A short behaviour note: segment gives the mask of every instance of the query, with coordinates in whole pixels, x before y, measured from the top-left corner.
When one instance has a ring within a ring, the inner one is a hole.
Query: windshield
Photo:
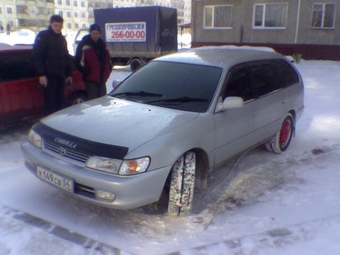
[[[153,61],[134,73],[129,77],[118,87],[109,94],[112,96],[142,103],[181,110],[197,112],[203,112],[207,111],[219,81],[222,72],[222,68],[207,66],[168,62],[163,62]]]

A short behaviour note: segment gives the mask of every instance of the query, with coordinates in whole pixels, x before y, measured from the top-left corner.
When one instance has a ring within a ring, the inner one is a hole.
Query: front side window
[[[318,4],[314,4],[313,6],[312,17],[312,27],[315,28],[334,28],[335,10],[335,4],[331,4],[322,3]]]
[[[272,3],[268,4],[258,4],[254,5],[253,26],[255,28],[284,28],[287,26],[287,22],[288,4],[286,3]]]
[[[205,6],[204,9],[204,28],[208,29],[213,28],[218,28],[216,29],[223,28],[231,28],[232,26],[232,5],[222,5],[218,6]]]
[[[226,88],[223,93],[222,97],[223,101],[226,97],[240,97],[242,98],[244,102],[254,99],[254,93],[253,89],[251,76],[250,69],[246,67],[242,67],[244,68],[236,68],[231,71],[230,79],[229,77]]]

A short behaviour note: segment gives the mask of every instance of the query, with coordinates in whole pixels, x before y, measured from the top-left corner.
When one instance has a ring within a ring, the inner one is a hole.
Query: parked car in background
[[[68,108],[49,116],[33,126],[28,135],[28,140],[21,145],[28,169],[39,178],[77,197],[95,204],[115,209],[127,209],[139,207],[165,199],[168,205],[167,210],[170,215],[188,215],[191,210],[194,197],[194,188],[206,188],[208,172],[247,150],[262,144],[270,151],[279,154],[288,148],[295,129],[296,123],[302,114],[304,107],[304,90],[302,78],[290,61],[283,56],[273,51],[248,49],[233,47],[203,47],[161,57],[150,62],[125,79],[109,95]]]
[[[72,55],[75,55],[77,48],[83,37],[89,34],[89,28],[82,28],[78,30],[75,36],[72,46],[74,54]]]
[[[32,46],[12,46],[0,45],[0,126],[4,126],[18,121],[32,118],[42,116],[44,104],[43,91],[43,87],[38,87],[38,78],[31,60],[32,52]],[[82,102],[86,99],[86,95],[85,86],[82,80],[82,76],[80,72],[76,71],[73,74],[73,85],[70,87],[65,87],[64,94],[64,103],[65,107]]]

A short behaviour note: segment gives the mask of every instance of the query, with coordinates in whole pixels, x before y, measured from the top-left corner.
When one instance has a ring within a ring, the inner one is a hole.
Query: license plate
[[[36,171],[37,177],[43,180],[52,184],[53,185],[70,192],[74,192],[73,191],[74,184],[72,179],[66,178],[57,174],[51,172],[47,170],[40,167],[37,167]]]

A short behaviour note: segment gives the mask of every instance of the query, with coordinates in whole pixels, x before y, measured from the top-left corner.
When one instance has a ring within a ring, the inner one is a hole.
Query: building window
[[[69,6],[70,4],[70,0],[66,0],[66,5]]]
[[[78,17],[78,13],[76,12],[74,12],[74,17]]]
[[[335,10],[335,4],[329,4],[321,3],[319,4],[314,4],[312,14],[312,27],[315,28],[334,28]]]
[[[85,5],[84,1],[81,1],[81,7],[85,7]]]
[[[58,5],[62,5],[62,0],[58,0]]]
[[[2,7],[0,7],[0,15],[2,12]]]
[[[66,14],[67,17],[71,17],[71,12],[69,11],[67,11]]]
[[[79,29],[79,24],[77,22],[75,25],[75,29]]]
[[[231,28],[232,26],[232,5],[220,5],[218,6],[205,6],[204,9],[204,28]]]
[[[71,23],[67,23],[67,28],[70,29],[72,28]]]
[[[12,14],[12,8],[11,7],[7,7],[7,14]]]
[[[58,11],[58,15],[62,17],[63,17],[63,11]]]
[[[288,3],[270,3],[268,4],[255,4],[254,7],[253,24],[254,28],[285,28],[287,24]]]
[[[76,1],[74,1],[74,6],[78,6],[78,2]]]
[[[35,6],[29,6],[29,13],[35,15],[33,14],[37,14],[37,7]]]
[[[85,13],[81,13],[81,17],[84,18],[86,17]]]

